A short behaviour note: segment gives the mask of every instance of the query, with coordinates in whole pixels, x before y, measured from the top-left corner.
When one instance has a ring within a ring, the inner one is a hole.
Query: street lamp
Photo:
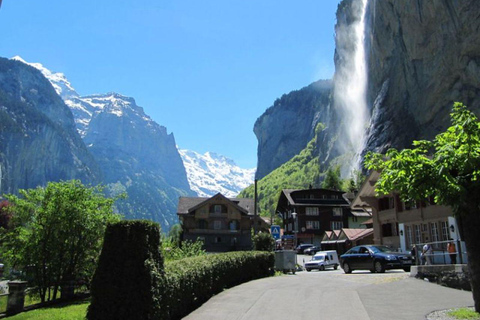
[[[297,244],[297,224],[296,222],[297,214],[295,211],[291,213],[294,221],[293,220],[293,225],[294,241],[294,247],[296,250]]]

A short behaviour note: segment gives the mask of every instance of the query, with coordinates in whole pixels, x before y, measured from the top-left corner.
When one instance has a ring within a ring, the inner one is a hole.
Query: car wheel
[[[344,272],[348,274],[352,272],[352,270],[349,265],[348,263],[344,263],[343,266],[343,268]]]
[[[307,269],[306,267],[306,271],[309,272],[312,270],[308,268]]]
[[[410,272],[411,268],[410,267],[406,267],[402,269],[406,272]]]
[[[320,266],[320,271],[324,271],[325,270],[325,266],[323,265]]]
[[[378,260],[374,262],[374,268],[375,272],[380,273],[384,273],[385,271],[385,267],[383,263],[380,261]]]
[[[375,270],[373,269],[368,270],[372,273],[375,273]]]
[[[334,270],[337,270],[338,269],[338,265],[336,263],[334,266]]]

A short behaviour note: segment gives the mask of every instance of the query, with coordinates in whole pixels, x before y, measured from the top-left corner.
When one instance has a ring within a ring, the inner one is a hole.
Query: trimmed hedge
[[[92,299],[87,314],[87,319],[91,320],[98,319],[106,320],[111,319],[157,319],[161,318],[160,314],[161,286],[163,271],[163,259],[159,249],[160,245],[160,228],[158,224],[149,221],[135,220],[129,220],[108,225],[105,234],[104,242],[97,269],[93,278],[91,288]]]
[[[273,275],[274,269],[274,253],[255,251],[212,254],[172,261],[165,264],[160,250],[160,229],[158,224],[147,221],[123,221],[107,226],[102,253],[92,282],[91,291],[92,298],[87,314],[87,319],[92,320],[103,319],[107,320],[138,319],[180,319],[197,308],[211,297],[227,288],[252,280]]]
[[[196,309],[214,295],[227,288],[256,279],[273,275],[274,269],[274,256],[273,252],[248,251],[249,252],[235,252],[223,253],[183,259],[166,263],[165,268],[165,278],[164,297],[166,297],[162,303],[162,312],[168,312],[167,319],[180,319]]]

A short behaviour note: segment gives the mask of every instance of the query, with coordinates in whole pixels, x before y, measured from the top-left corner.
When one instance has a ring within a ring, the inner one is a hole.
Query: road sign
[[[273,237],[277,240],[280,239],[280,226],[276,225],[272,225],[271,228],[271,233]]]

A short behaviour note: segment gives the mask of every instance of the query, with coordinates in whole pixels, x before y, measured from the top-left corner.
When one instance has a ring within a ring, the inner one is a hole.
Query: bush
[[[216,294],[227,288],[252,280],[273,275],[274,259],[273,253],[251,251],[249,252],[233,252],[202,256],[179,260],[166,263],[164,295],[165,299],[162,303],[162,311],[169,314],[163,314],[164,318],[175,319],[180,319],[188,314],[197,308],[211,297]]]
[[[254,246],[254,249],[260,251],[273,251],[275,247],[275,240],[271,234],[270,233],[260,232],[252,238]]]
[[[92,297],[91,304],[88,309],[87,319],[100,319],[105,320],[112,319],[160,319],[160,301],[162,297],[160,290],[163,272],[163,259],[160,249],[160,226],[150,221],[123,221],[108,225],[105,235],[104,245],[99,259],[99,263],[92,282],[91,293]]]

